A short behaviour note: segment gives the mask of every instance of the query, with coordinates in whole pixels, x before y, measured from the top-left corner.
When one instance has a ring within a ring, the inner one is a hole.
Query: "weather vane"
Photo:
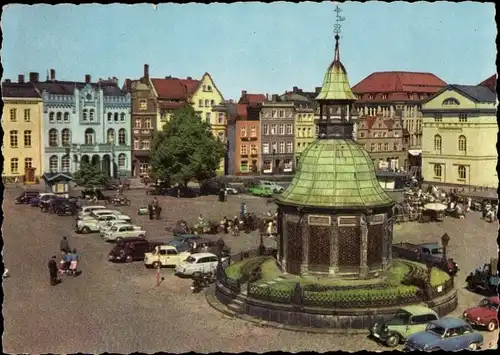
[[[337,5],[334,11],[336,12],[336,23],[334,26],[334,32],[337,36],[338,35],[341,33],[341,26],[340,22],[344,21],[345,19],[345,17],[344,16],[340,16],[340,12],[342,12],[342,9],[338,6]]]

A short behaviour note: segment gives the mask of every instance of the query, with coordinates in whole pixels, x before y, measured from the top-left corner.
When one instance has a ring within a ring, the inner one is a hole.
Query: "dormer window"
[[[388,95],[387,94],[383,94],[382,97],[383,100],[387,100],[388,99]]]
[[[373,94],[369,94],[369,99],[371,100],[375,99],[375,95]]]
[[[460,105],[459,101],[457,99],[453,98],[448,98],[444,100],[442,104],[444,106],[451,106]]]

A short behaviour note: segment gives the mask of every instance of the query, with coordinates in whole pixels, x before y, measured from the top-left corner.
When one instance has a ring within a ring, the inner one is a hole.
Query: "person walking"
[[[148,209],[149,219],[152,220],[153,220],[154,209],[152,204],[151,201],[148,205]]]
[[[162,209],[158,202],[156,201],[155,211],[156,219],[156,220],[160,220],[161,213]]]
[[[76,277],[77,275],[77,270],[79,258],[78,259],[77,250],[75,249],[73,249],[71,254],[70,255],[69,259],[70,261],[70,271],[72,275]]]
[[[62,251],[66,253],[69,253],[71,250],[69,246],[69,243],[66,236],[64,236],[61,241],[60,244],[60,251]]]
[[[48,263],[48,266],[50,278],[50,284],[53,286],[57,285],[58,281],[57,275],[58,273],[58,268],[56,260],[56,256],[52,256]]]

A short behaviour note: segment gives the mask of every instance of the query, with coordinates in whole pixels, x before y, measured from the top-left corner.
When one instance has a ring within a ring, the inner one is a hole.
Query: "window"
[[[279,153],[282,154],[280,153],[285,153],[285,142],[280,142],[279,145]]]
[[[17,120],[17,109],[13,108],[11,109],[10,110],[10,119],[12,122],[16,122]]]
[[[201,99],[199,99],[198,105],[199,107],[203,107],[203,100]]]
[[[142,141],[141,142],[141,149],[144,150],[150,150],[150,141],[148,140],[144,140]]]
[[[312,130],[313,129],[309,128],[307,130],[307,135],[308,137],[312,137]]]
[[[360,137],[363,138],[365,137],[365,133],[364,132],[360,132]]]
[[[147,100],[140,100],[139,109],[142,110],[147,110]]]
[[[25,109],[24,112],[24,121],[26,122],[30,122],[31,120],[30,111],[32,110],[28,109]]]
[[[54,155],[50,157],[49,162],[49,167],[51,171],[57,171],[58,169],[58,157],[55,155]]]
[[[243,155],[247,155],[248,151],[247,153],[247,145],[243,144],[245,145],[241,145],[240,148],[240,154]]]
[[[459,114],[459,122],[464,123],[468,122],[467,121],[467,114]]]
[[[113,129],[108,129],[107,134],[107,143],[110,144],[114,143],[115,137],[115,130]]]
[[[445,99],[442,103],[443,106],[460,105],[459,101],[457,99],[453,98],[449,98]]]
[[[246,127],[242,127],[240,130],[240,137],[246,137],[247,135],[247,131]]]
[[[442,168],[440,164],[434,164],[434,176],[437,177],[441,177],[442,175]]]
[[[251,155],[256,155],[258,154],[257,145],[255,144],[251,144],[250,149]]]
[[[64,115],[64,122],[66,122],[66,123],[70,121],[70,114],[67,112],[65,112]]]
[[[458,166],[458,179],[462,180],[466,180],[467,175],[466,168],[465,166]]]
[[[140,166],[140,175],[144,175],[149,173],[150,167],[148,163],[141,163]]]
[[[251,127],[251,131],[250,133],[251,137],[255,137],[257,136],[256,131],[256,127],[254,126]]]
[[[246,173],[249,172],[248,162],[246,161],[241,161],[240,166],[240,172]]]
[[[31,130],[25,130],[24,133],[24,147],[26,148],[30,148],[31,146]],[[12,144],[13,140],[12,139],[12,132],[16,132],[15,136],[16,146],[14,147],[17,147],[17,131],[11,131],[11,147],[13,147]]]
[[[285,172],[289,172],[293,170],[293,166],[292,161],[291,159],[285,159],[284,162],[284,167],[283,171]]]
[[[122,128],[122,129],[119,130],[118,135],[118,144],[122,146],[125,145],[126,145],[126,130]]]
[[[270,172],[272,171],[271,162],[270,160],[264,160],[263,165],[263,172]]]
[[[18,168],[19,170],[19,163],[18,158],[12,158],[10,162],[10,169],[12,174],[17,174],[19,173]]]
[[[114,113],[114,122],[118,122],[119,120],[119,114],[118,113]]]
[[[210,103],[211,106],[214,106],[215,105],[215,101],[213,100],[211,100]]]
[[[110,111],[107,115],[107,119],[108,123],[111,123],[113,119],[113,115]]]
[[[224,124],[224,114],[222,113],[218,113],[218,124]]]
[[[393,151],[398,151],[398,144],[397,143],[393,143]]]
[[[389,149],[389,144],[388,143],[384,143],[384,151],[388,151]]]
[[[95,140],[94,139],[95,133],[93,129],[90,128],[85,131],[85,144],[88,145],[93,145]]]
[[[27,157],[27,158],[24,159],[24,166],[25,170],[29,168],[32,168],[32,158]]]
[[[265,154],[269,154],[269,143],[265,142],[267,143],[263,143],[262,148],[262,153]]]
[[[434,150],[437,151],[441,151],[442,147],[442,139],[440,135],[435,135],[434,138]]]
[[[61,133],[61,137],[62,145],[65,146],[69,146],[70,144],[70,130],[68,129],[63,129]]]
[[[277,125],[273,124],[272,126],[271,124],[271,135],[276,135],[277,133]]]
[[[58,145],[58,132],[56,129],[53,129],[49,130],[49,146],[52,147],[57,147]]]
[[[206,91],[206,85],[203,85],[202,88],[203,91]]]
[[[293,153],[293,143],[290,141],[286,143],[286,149],[287,153]]]
[[[368,98],[371,100],[373,100],[375,97],[375,95],[373,94],[369,94]]]
[[[466,152],[467,148],[467,141],[465,136],[461,135],[458,140],[458,148],[460,152]]]
[[[64,172],[69,172],[70,170],[70,157],[66,155],[61,158],[61,170]]]
[[[212,88],[209,84],[207,87],[207,91],[212,91]]]
[[[205,106],[205,107],[209,107],[209,100],[207,99],[206,98],[204,102]]]
[[[272,110],[271,115],[272,118],[276,118],[277,116],[277,111],[276,110]]]
[[[121,122],[125,122],[125,113],[121,113],[120,116],[120,120]]]
[[[284,118],[285,116],[285,111],[283,110],[279,110],[279,116],[280,118]]]
[[[151,122],[152,124],[151,118],[148,118],[144,119],[144,128],[147,129],[151,129]]]
[[[82,117],[83,121],[87,121],[88,119],[88,112],[85,108],[83,111]]]
[[[288,135],[292,135],[293,133],[293,128],[292,124],[287,124],[286,127],[286,134]]]
[[[388,96],[387,94],[383,94],[382,97],[383,100],[387,100]]]
[[[126,163],[126,155],[122,153],[118,156],[118,166],[123,169],[124,167],[125,169]]]
[[[61,123],[62,121],[62,114],[61,112],[57,112],[56,117],[56,119],[57,123]]]
[[[49,115],[49,122],[53,123],[55,120],[55,114],[54,112],[50,112]]]
[[[279,126],[278,133],[280,135],[284,135],[285,131],[285,126],[284,124],[280,124]]]
[[[224,140],[225,142],[225,136],[224,132],[218,132],[218,139],[223,142]]]
[[[378,143],[377,149],[379,150],[377,151],[382,151],[382,143]]]
[[[271,152],[272,154],[276,154],[278,152],[277,147],[278,147],[277,142],[273,142],[271,146],[272,148]]]
[[[134,128],[138,128],[139,130],[141,127],[141,119],[135,119],[134,124]]]
[[[264,135],[269,135],[269,126],[266,124],[264,125],[263,126]]]
[[[442,122],[442,113],[438,113],[434,114],[434,121],[437,122]]]
[[[205,118],[207,122],[210,122],[211,118],[211,112],[206,112],[205,116],[206,114],[206,117]]]
[[[135,138],[134,141],[134,150],[139,150],[140,148],[140,143],[139,139]]]

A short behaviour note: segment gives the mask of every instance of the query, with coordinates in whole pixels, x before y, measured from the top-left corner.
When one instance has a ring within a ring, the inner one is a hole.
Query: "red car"
[[[463,315],[464,319],[468,321],[471,325],[475,326],[484,327],[491,332],[495,330],[498,326],[498,309],[500,301],[499,296],[494,296],[483,299],[476,307],[470,308],[465,311]]]

